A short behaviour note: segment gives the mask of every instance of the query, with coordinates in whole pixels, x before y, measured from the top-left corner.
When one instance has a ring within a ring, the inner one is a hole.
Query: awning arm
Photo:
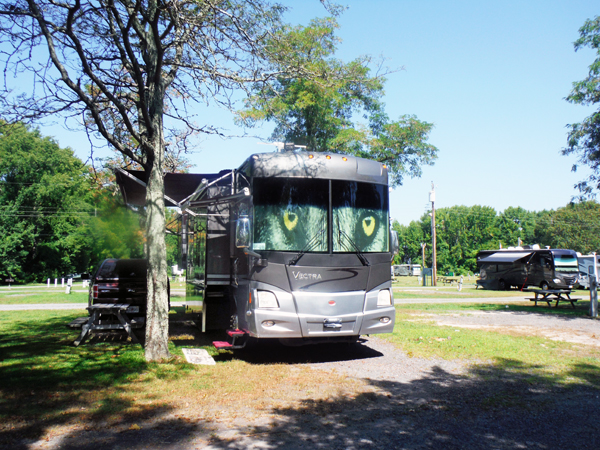
[[[242,199],[246,197],[250,196],[250,189],[246,187],[239,193],[228,196],[221,197],[204,200],[194,201],[189,202],[188,205],[191,207],[200,207],[223,203],[233,203]],[[190,209],[184,208],[188,211]]]
[[[232,172],[226,174],[221,177],[214,180],[209,183],[207,179],[203,179],[201,183],[195,191],[190,195],[181,201],[179,204],[183,204],[187,201],[194,201],[189,199],[193,198],[196,199],[204,194],[204,191],[216,183],[227,178],[228,177],[232,177],[232,186],[233,184],[233,179],[234,171],[230,171]]]

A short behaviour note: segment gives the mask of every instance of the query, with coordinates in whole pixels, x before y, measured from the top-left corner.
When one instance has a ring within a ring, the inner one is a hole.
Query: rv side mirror
[[[397,255],[399,252],[399,240],[397,231],[393,230],[390,230],[391,250],[392,255]]]
[[[236,248],[248,248],[250,245],[250,221],[248,217],[239,218],[236,222]]]

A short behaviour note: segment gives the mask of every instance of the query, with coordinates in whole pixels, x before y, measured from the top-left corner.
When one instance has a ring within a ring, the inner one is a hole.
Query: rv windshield
[[[253,178],[254,232],[253,250],[319,252],[328,252],[330,248],[335,252],[388,252],[389,248],[388,190],[386,186],[368,183],[340,180],[331,180],[331,214],[333,243],[328,246],[329,226],[329,217],[330,181],[325,179],[289,178]]]
[[[253,183],[254,223],[254,237],[253,250],[261,250],[327,252],[327,234],[321,231],[327,229],[327,221],[329,197],[329,180],[298,178],[254,178]]]
[[[568,273],[578,273],[579,271],[578,261],[576,257],[571,255],[554,255],[554,259],[555,269],[557,272]]]
[[[334,180],[332,184],[333,235],[333,252],[340,252],[387,252],[389,235],[388,228],[388,190],[386,186],[358,182]]]

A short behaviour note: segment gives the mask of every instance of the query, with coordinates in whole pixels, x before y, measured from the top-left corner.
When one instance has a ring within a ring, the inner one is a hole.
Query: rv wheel
[[[509,289],[509,287],[506,282],[506,281],[502,279],[498,281],[498,284],[499,290],[505,290]]]
[[[542,281],[540,285],[540,288],[543,290],[547,290],[549,289],[549,285],[548,282],[544,281]]]

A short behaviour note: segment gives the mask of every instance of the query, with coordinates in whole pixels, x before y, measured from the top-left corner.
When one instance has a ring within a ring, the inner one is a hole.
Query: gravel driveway
[[[543,378],[505,367],[468,365],[450,361],[410,358],[385,341],[371,336],[351,350],[330,348],[322,351],[316,361],[306,363],[317,370],[332,370],[362,380],[363,386],[354,397],[339,398],[326,402],[307,402],[301,410],[291,409],[278,410],[269,424],[258,425],[251,434],[238,430],[221,430],[208,448],[254,448],[411,449],[600,449],[600,390],[590,387],[567,388],[554,382],[551,377]],[[516,327],[548,333],[556,338],[568,336],[571,332],[579,337],[599,335],[600,321],[508,312],[492,313],[478,313],[425,318],[458,327]],[[590,381],[597,380],[598,374],[589,373]]]

